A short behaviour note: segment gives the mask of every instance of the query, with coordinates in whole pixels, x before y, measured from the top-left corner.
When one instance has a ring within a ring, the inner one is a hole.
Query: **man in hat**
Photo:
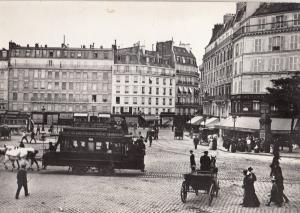
[[[193,150],[190,150],[190,155],[191,153],[190,157],[190,161],[191,171],[194,172],[195,172],[196,168],[195,157],[193,153]]]
[[[26,164],[22,164],[20,169],[17,174],[17,182],[18,186],[17,191],[15,197],[17,199],[19,199],[19,195],[20,191],[22,188],[23,187],[24,187],[25,195],[25,196],[29,196],[27,184],[27,177]]]
[[[200,170],[207,171],[211,170],[210,169],[210,165],[211,161],[209,156],[208,155],[208,151],[204,151],[204,155],[200,157],[200,163],[201,167],[200,165]]]

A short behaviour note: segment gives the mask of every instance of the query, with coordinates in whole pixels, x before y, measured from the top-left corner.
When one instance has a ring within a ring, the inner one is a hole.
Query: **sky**
[[[197,59],[198,65],[202,63],[202,59],[205,49],[211,37],[214,24],[223,23],[223,15],[227,13],[235,13],[235,2],[114,2],[78,1],[74,2],[68,1],[61,2],[55,1],[28,1],[16,2],[0,1],[0,48],[8,48],[8,42],[13,41],[22,46],[26,46],[28,44],[33,47],[35,43],[56,47],[61,45],[65,34],[66,42],[71,47],[80,47],[82,44],[88,46],[94,42],[96,47],[110,48],[115,39],[119,47],[128,47],[139,41],[143,45],[149,50],[159,41],[165,41],[173,39],[176,46],[181,42],[191,44],[192,51]]]

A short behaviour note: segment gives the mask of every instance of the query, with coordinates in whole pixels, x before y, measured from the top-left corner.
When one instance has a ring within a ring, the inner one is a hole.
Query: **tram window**
[[[96,142],[96,150],[101,150],[101,142]]]

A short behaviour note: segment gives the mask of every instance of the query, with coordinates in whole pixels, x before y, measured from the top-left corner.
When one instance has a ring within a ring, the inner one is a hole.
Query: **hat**
[[[204,151],[204,154],[208,154],[208,151]]]
[[[190,153],[194,152],[192,151],[194,150],[190,150]]]
[[[248,172],[245,168],[242,173],[245,175],[247,175],[247,171]]]
[[[250,167],[249,166],[248,171],[253,171],[253,169],[254,168]]]

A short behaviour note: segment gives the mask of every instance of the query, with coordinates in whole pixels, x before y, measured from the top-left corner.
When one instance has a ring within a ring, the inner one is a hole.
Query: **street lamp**
[[[234,115],[232,115],[232,117],[234,125],[233,128],[234,128],[233,132],[234,130],[234,140],[236,138],[236,134],[235,127],[237,117],[234,113]]]
[[[44,132],[45,131],[44,128],[44,118],[45,108],[43,105],[41,110],[42,110],[43,119],[42,120],[42,131]]]
[[[290,131],[291,139],[289,146],[289,152],[292,152],[292,148],[293,138],[294,140],[293,136],[294,120],[294,115],[295,111],[294,106],[292,103],[290,106],[289,112],[290,110],[291,118],[292,118],[291,123],[291,127]]]

